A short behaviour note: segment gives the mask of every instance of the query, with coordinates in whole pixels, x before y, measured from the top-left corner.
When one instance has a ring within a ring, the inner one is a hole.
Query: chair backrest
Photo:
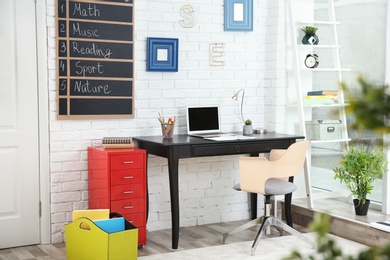
[[[270,154],[270,160],[263,157],[244,157],[240,158],[240,186],[243,191],[265,194],[265,183],[268,178],[278,178],[286,180],[288,177],[297,175],[302,173],[309,141],[301,141],[293,144],[286,150],[272,150]]]

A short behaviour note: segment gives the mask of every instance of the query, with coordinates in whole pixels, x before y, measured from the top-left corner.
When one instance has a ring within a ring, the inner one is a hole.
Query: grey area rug
[[[308,244],[293,236],[282,236],[284,237],[264,238],[261,239],[257,247],[255,255],[251,257],[250,252],[252,242],[242,242],[222,245],[174,252],[139,257],[140,260],[158,260],[162,259],[177,260],[219,259],[223,260],[240,259],[238,260],[250,259],[254,260],[259,259],[264,259],[277,260],[289,256],[294,249],[304,255],[314,254],[315,250],[311,248]],[[345,255],[355,255],[367,248],[367,246],[345,239],[331,235],[328,235],[336,241],[338,247],[341,248]],[[306,236],[315,241],[315,237],[313,233],[307,233]]]

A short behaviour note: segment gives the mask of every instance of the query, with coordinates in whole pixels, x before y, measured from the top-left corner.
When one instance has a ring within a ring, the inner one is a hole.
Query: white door
[[[13,247],[23,245],[40,243],[39,208],[39,169],[38,124],[38,106],[36,41],[35,0],[0,0],[0,7],[0,248]]]

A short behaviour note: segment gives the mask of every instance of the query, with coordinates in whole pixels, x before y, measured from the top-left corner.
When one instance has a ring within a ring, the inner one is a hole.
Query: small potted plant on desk
[[[339,179],[341,183],[344,182],[351,193],[351,195],[355,197],[354,201],[355,211],[356,215],[360,215],[364,216],[367,215],[370,200],[367,199],[367,195],[370,194],[373,188],[373,181],[381,177],[385,171],[387,163],[385,155],[379,148],[365,147],[362,145],[357,146],[351,146],[349,147],[339,163],[340,166],[333,169],[335,173],[334,179]]]
[[[243,128],[243,134],[246,135],[251,135],[253,134],[253,130],[252,121],[250,119],[246,119],[248,120],[245,120]]]
[[[304,44],[313,45],[318,45],[319,41],[317,34],[316,36],[316,31],[319,29],[316,27],[310,26],[306,26],[301,29],[305,34],[305,35],[302,40],[303,45]]]

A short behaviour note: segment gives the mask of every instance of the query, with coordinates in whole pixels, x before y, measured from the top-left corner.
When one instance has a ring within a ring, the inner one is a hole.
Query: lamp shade
[[[236,101],[238,100],[238,96],[240,92],[242,92],[241,107],[240,113],[242,122],[243,122],[244,125],[245,123],[245,121],[243,115],[243,103],[244,99],[245,91],[244,89],[240,89],[239,91],[235,93],[232,97],[232,99]]]

